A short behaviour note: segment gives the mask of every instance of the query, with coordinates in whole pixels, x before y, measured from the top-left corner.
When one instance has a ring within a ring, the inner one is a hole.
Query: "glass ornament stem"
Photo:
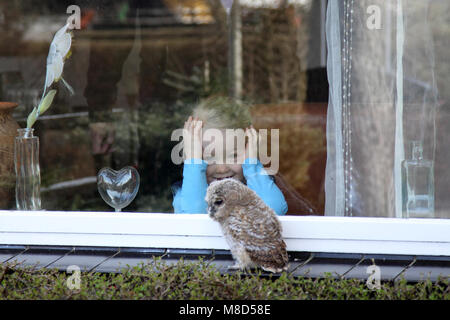
[[[24,129],[18,129],[18,134],[15,140],[15,161],[16,183],[16,206],[18,210],[41,210],[40,183],[41,185],[39,158],[39,138],[33,135],[34,128],[26,128]]]

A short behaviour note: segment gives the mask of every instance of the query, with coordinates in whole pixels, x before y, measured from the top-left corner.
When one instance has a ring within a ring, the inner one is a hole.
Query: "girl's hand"
[[[258,154],[258,134],[253,125],[249,127],[251,128],[246,128],[245,130],[245,134],[248,138],[248,141],[246,145],[245,154],[245,158],[251,158],[256,159]]]
[[[202,145],[202,128],[203,124],[201,120],[194,118],[190,116],[184,125],[183,136],[183,142],[184,144],[183,149],[186,160],[195,159],[202,159],[203,150]]]

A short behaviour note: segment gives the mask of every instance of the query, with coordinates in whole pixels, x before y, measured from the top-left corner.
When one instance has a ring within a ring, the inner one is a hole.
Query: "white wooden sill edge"
[[[229,249],[222,235],[219,225],[204,214],[192,214],[188,215],[152,213],[136,213],[53,211],[0,211],[0,244],[86,246],[135,247],[207,249]],[[435,256],[450,256],[450,219],[406,219],[384,218],[340,217],[297,216],[284,216],[280,218],[283,228],[283,235],[289,251],[384,254],[430,255]]]

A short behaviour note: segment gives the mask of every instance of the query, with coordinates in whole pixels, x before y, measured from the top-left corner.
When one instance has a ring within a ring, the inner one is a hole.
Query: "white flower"
[[[51,90],[46,94],[46,90],[55,82],[62,80],[63,83],[72,94],[74,93],[72,87],[62,78],[62,74],[65,60],[67,59],[70,51],[72,40],[72,35],[68,29],[69,24],[66,25],[57,31],[51,43],[47,58],[46,75],[44,90],[39,105],[34,108],[27,118],[27,127],[31,128],[39,116],[43,113],[50,107],[57,92],[55,89]]]
[[[67,57],[70,50],[72,39],[72,35],[68,30],[69,24],[67,24],[63,27],[57,31],[51,43],[47,59],[47,65],[45,86],[43,96],[44,96],[46,89],[56,82],[62,79],[62,75],[64,64],[64,62]],[[73,92],[72,88],[63,80],[64,84],[68,87],[69,91]]]

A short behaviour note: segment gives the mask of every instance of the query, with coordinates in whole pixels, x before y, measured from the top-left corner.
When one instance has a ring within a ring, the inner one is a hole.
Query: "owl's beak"
[[[215,214],[215,210],[216,211],[214,207],[210,206],[208,206],[208,213],[210,217],[214,219]]]

